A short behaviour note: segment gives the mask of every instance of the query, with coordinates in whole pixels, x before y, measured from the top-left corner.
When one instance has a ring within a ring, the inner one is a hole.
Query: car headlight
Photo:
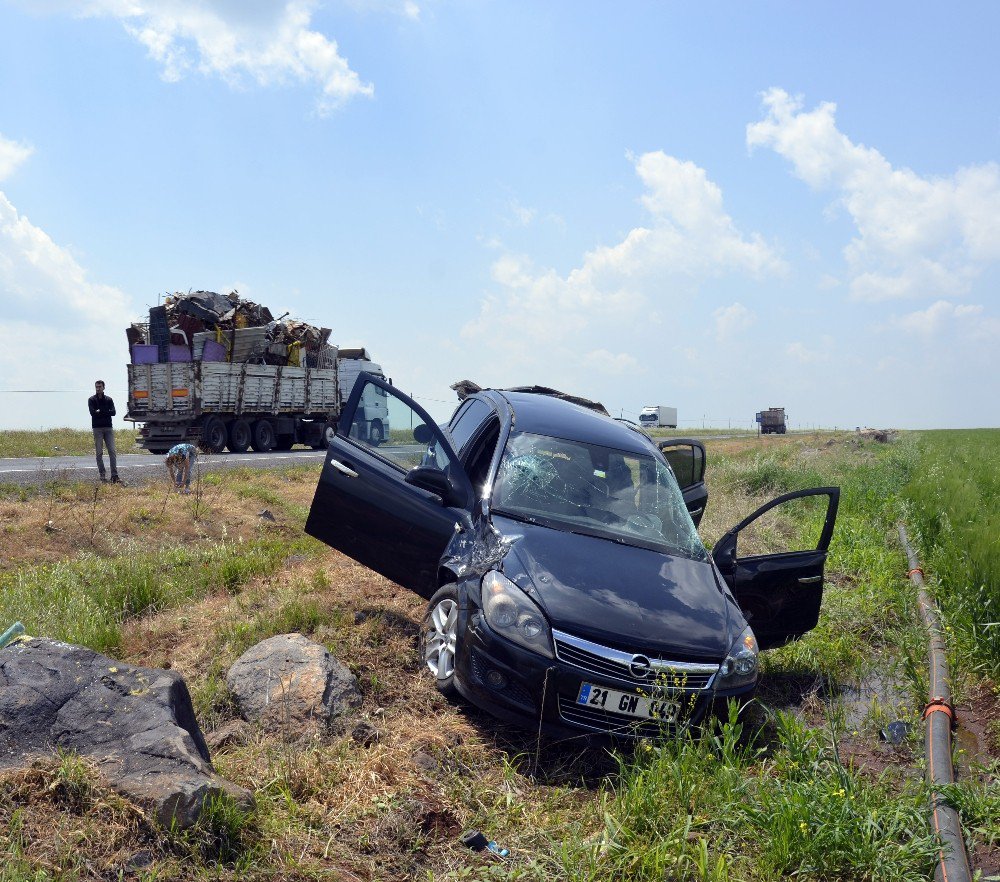
[[[744,629],[735,642],[720,667],[718,687],[722,689],[730,689],[754,684],[757,676],[759,648],[752,630],[749,626]]]
[[[551,630],[544,616],[535,604],[519,587],[497,571],[490,571],[483,577],[482,586],[483,611],[488,625],[495,631],[510,640],[530,650],[550,658],[554,657]]]

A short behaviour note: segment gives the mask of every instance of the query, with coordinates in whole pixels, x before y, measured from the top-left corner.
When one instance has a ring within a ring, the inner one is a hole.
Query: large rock
[[[104,778],[126,796],[150,808],[161,824],[188,827],[197,822],[206,798],[227,794],[249,805],[249,793],[214,774],[206,744],[196,720],[186,683],[176,672],[129,666],[88,649],[42,638],[31,638],[0,650],[0,769],[24,767],[36,756],[51,754],[55,748],[73,751],[95,763]]]
[[[327,728],[335,720],[345,715],[362,700],[356,679],[347,668],[333,657],[326,648],[296,633],[272,637],[252,647],[237,660],[228,672],[227,684],[236,701],[242,716],[249,721],[262,723],[287,735],[298,735]]]

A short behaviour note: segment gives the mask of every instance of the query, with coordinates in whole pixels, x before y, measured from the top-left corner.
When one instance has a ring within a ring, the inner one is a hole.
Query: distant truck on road
[[[676,408],[665,406],[646,406],[641,412],[639,416],[639,423],[642,428],[660,428],[664,427],[677,428],[677,412]]]
[[[761,434],[785,434],[787,426],[786,416],[784,408],[772,408],[759,412],[756,416],[756,420],[760,426],[760,430]]]

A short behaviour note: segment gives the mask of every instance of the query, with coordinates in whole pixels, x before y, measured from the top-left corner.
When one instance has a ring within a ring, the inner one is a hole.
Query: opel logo
[[[629,664],[629,670],[632,676],[637,679],[646,679],[649,675],[651,671],[651,662],[649,658],[640,654],[633,656]]]

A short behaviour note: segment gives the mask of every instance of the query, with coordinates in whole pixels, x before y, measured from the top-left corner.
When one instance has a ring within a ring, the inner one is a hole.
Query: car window
[[[367,381],[350,429],[350,437],[357,443],[384,458],[405,472],[419,465],[431,465],[444,469],[451,461],[448,454],[436,436],[425,423],[421,415],[393,392]]]
[[[456,420],[448,427],[455,445],[456,450],[460,455],[469,441],[483,423],[489,418],[493,411],[489,404],[479,399],[473,399],[468,402],[466,407],[458,413]]]
[[[522,432],[509,437],[493,488],[493,510],[555,528],[591,534],[701,560],[707,559],[707,553],[698,536],[673,473],[660,458],[582,442]]]

